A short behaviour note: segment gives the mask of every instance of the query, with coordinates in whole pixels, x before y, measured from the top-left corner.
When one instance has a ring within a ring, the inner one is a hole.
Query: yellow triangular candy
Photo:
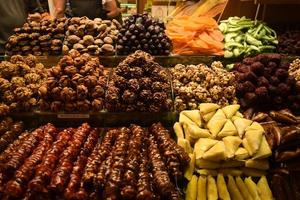
[[[217,179],[217,183],[218,193],[219,199],[226,200],[231,200],[229,193],[227,189],[226,183],[224,178],[223,174],[218,174]]]
[[[246,177],[244,181],[245,183],[252,198],[252,199],[259,200],[260,200],[260,199],[257,188],[256,184],[254,183],[251,177],[248,177],[247,179]]]
[[[239,160],[240,161],[244,160],[248,158],[250,157],[248,156],[250,156],[248,152],[245,148],[239,147],[235,153],[235,159]]]
[[[259,149],[256,154],[255,154],[253,158],[255,159],[259,159],[266,158],[272,155],[272,152],[268,143],[264,135],[263,135],[261,144]]]
[[[269,187],[267,180],[265,176],[262,176],[257,184],[257,188],[259,193],[260,198],[266,200],[273,200],[272,192],[270,188]]]
[[[245,134],[245,129],[249,126],[251,125],[252,121],[244,118],[238,118],[234,120],[234,124],[238,132],[238,136],[239,134],[240,138],[243,138],[244,132]]]
[[[208,176],[207,183],[207,194],[208,200],[218,200],[218,194],[217,187],[215,179],[212,176]]]
[[[243,200],[244,198],[243,199],[242,195],[239,190],[234,179],[230,174],[228,177],[228,190],[230,194],[232,200]]]
[[[236,184],[244,199],[247,200],[252,200],[252,198],[245,183],[244,182],[239,175],[238,177],[237,175],[236,180]]]
[[[179,138],[184,138],[184,134],[183,129],[180,123],[178,122],[176,122],[173,127],[173,129],[178,139]]]
[[[223,108],[222,109],[228,119],[232,118],[232,116],[234,116],[236,114],[240,107],[240,105],[229,105]]]
[[[203,120],[206,122],[207,122],[213,117],[216,112],[214,111],[209,113],[208,113],[204,115],[202,115]]]
[[[188,183],[186,191],[185,200],[196,200],[197,198],[197,185],[198,177],[195,175],[193,175],[190,182]]]
[[[245,134],[245,138],[247,141],[250,149],[245,148],[249,151],[250,150],[250,154],[251,156],[255,154],[258,151],[261,144],[263,133],[263,131],[257,130],[255,131],[247,131]]]
[[[190,153],[192,153],[192,149],[190,143],[187,139],[182,138],[178,138],[177,143],[178,145],[182,147],[185,151],[185,152]]]
[[[228,136],[223,138],[223,141],[225,145],[226,152],[225,155],[226,153],[226,158],[229,158],[227,159],[233,158],[235,153],[242,142],[242,140],[237,136]]]
[[[212,112],[218,109],[219,107],[220,109],[220,106],[216,104],[212,103],[201,103],[199,106],[199,108],[201,115],[208,114],[206,113]]]
[[[224,142],[220,141],[218,142],[212,147],[207,151],[204,153],[203,158],[211,161],[220,161],[225,159],[225,147]]]
[[[190,119],[197,125],[200,127],[201,127],[201,118],[199,110],[187,110],[183,111],[180,113],[186,116]]]
[[[197,184],[197,200],[206,200],[207,198],[207,177],[205,176],[199,176]]]
[[[243,114],[238,111],[237,111],[235,115],[233,116],[243,118],[244,117]]]
[[[245,162],[245,167],[257,169],[262,170],[268,170],[269,168],[269,163],[267,159],[250,159]]]
[[[182,126],[184,131],[185,139],[186,139],[191,142],[190,134],[189,130],[188,125],[187,123],[183,123]]]
[[[213,138],[217,138],[216,137],[220,131],[221,131],[223,127],[226,122],[226,119],[218,119],[212,120],[212,119],[207,123],[207,127],[211,133]]]
[[[184,124],[189,124],[194,123],[190,118],[183,114],[183,113],[182,111],[179,115],[179,123],[183,125]]]
[[[253,122],[250,126],[245,129],[246,133],[248,131],[258,130],[259,131],[263,131],[264,133],[264,130],[262,126],[257,122]]]
[[[195,124],[188,124],[187,127],[188,127],[188,131],[189,133],[191,138],[195,140],[199,139],[200,138],[207,138],[211,137],[211,136],[210,132],[206,129],[201,128],[199,127]]]
[[[220,163],[215,162],[207,160],[202,159],[198,159],[197,158],[196,163],[197,168],[212,169],[216,169],[220,167]]]
[[[217,176],[218,174],[217,170],[207,169],[200,169],[195,171],[200,175],[203,175],[208,176],[209,175],[213,176]]]
[[[207,138],[201,138],[195,143],[194,147],[194,151],[196,155],[196,159],[202,158],[205,152],[208,150],[218,142],[219,141]]]
[[[214,121],[218,119],[226,119],[226,116],[222,110],[223,109],[218,109],[214,115],[210,120],[211,122],[211,120]]]
[[[185,171],[184,176],[186,179],[190,181],[192,178],[194,172],[195,166],[195,154],[189,154],[190,159],[191,159],[188,166],[187,167]]]
[[[225,122],[224,126],[220,132],[219,132],[217,136],[219,137],[217,138],[223,138],[223,137],[236,135],[238,134],[237,131],[236,127],[234,125],[231,120],[227,119],[226,124]]]

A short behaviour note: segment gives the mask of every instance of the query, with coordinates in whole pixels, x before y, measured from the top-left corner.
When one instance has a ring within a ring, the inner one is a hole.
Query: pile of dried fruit
[[[25,132],[3,152],[0,155],[1,164],[0,169],[1,180],[0,185],[0,194],[4,199],[19,198],[34,199],[38,198],[47,199],[63,198],[68,199],[135,199],[139,200],[154,199],[178,200],[182,198],[176,186],[176,181],[182,179],[183,171],[190,159],[181,147],[171,138],[170,132],[159,123],[152,125],[148,131],[137,125],[132,125],[128,128],[124,127],[109,130],[98,144],[99,134],[98,129],[92,128],[86,123],[77,128],[68,128],[60,131],[50,124],[40,127],[29,134]],[[18,149],[12,148],[18,145]]]
[[[9,55],[27,55],[32,54],[36,56],[47,55],[60,55],[62,51],[62,45],[64,38],[65,34],[65,30],[66,18],[62,18],[60,19],[51,20],[49,19],[43,19],[40,21],[31,21],[24,24],[22,28],[15,28],[14,33],[8,40],[6,47],[6,53]]]
[[[278,35],[278,42],[279,40],[278,48],[278,52],[281,53],[291,55],[300,55],[300,31],[287,31],[283,33]]]
[[[266,110],[286,108],[291,108],[295,110],[300,109],[300,84],[296,82],[295,78],[288,73],[289,68],[289,64],[282,61],[280,54],[261,54],[251,58],[250,57],[246,58],[240,63],[235,64],[234,71],[238,84],[236,90],[238,99],[239,97],[242,108],[256,107],[259,110]]]
[[[152,60],[155,59],[148,54],[142,51],[136,51],[135,53],[129,56],[122,62],[118,66],[114,71],[111,79],[109,82],[106,94],[106,108],[110,111],[131,111],[154,112],[168,111],[172,109],[172,101],[170,97],[171,91],[170,78],[166,70],[157,63]]]
[[[177,111],[181,111],[187,109],[196,109],[200,103],[205,103],[203,102],[212,103],[216,103],[222,105],[233,104],[238,102],[235,95],[235,87],[236,83],[235,79],[234,74],[226,71],[222,66],[221,62],[214,62],[211,67],[201,64],[196,66],[194,65],[190,65],[186,66],[179,64],[172,68],[171,70],[173,81],[173,85],[175,97],[175,107]]]
[[[43,83],[39,89],[40,100],[38,102],[41,110],[50,110],[55,112],[60,111],[91,111],[89,110],[99,111],[103,109],[104,103],[105,89],[107,80],[103,66],[100,63],[98,58],[92,57],[87,53],[81,54],[75,50],[71,50],[68,55],[64,56],[57,65],[49,69],[49,77]]]
[[[42,64],[37,62],[36,58],[30,54],[28,57],[23,57],[19,55],[16,55],[11,57],[10,61],[2,61],[0,64],[0,102],[2,102],[2,106],[1,112],[7,112],[7,107],[3,105],[6,104],[11,112],[30,111],[35,106],[37,102],[38,90],[41,84],[47,76],[46,70]]]
[[[123,27],[120,29],[120,33],[118,37],[117,44],[117,53],[120,55],[127,55],[133,53],[137,50],[142,50],[153,55],[169,55],[171,48],[171,43],[169,39],[164,32],[165,28],[164,23],[158,20],[153,18],[146,13],[144,14],[134,14],[124,21]]]
[[[75,49],[81,53],[88,53],[92,55],[113,55],[115,52],[114,44],[117,38],[118,33],[121,26],[118,21],[114,20],[110,21],[111,20],[102,20],[98,18],[91,20],[85,17],[74,17],[69,20],[67,29],[66,34],[65,44],[63,46],[63,51],[66,55],[71,49]]]
[[[300,141],[300,116],[296,117],[288,110],[272,111],[269,113],[263,113],[261,112],[253,114],[254,113],[248,110],[244,115],[256,121],[260,122],[266,131],[266,136],[269,143],[275,152],[274,155],[274,162],[272,166],[272,185],[274,193],[275,198],[280,200],[287,199],[299,199],[300,197],[299,191],[300,187],[299,178],[299,163],[300,151],[299,147]]]

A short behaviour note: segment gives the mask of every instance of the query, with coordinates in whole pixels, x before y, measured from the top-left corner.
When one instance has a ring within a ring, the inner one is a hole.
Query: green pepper
[[[235,42],[236,42],[240,43],[243,39],[244,41],[244,38],[242,34],[240,34],[236,37],[235,38]]]
[[[245,53],[250,53],[252,51],[260,52],[260,49],[257,47],[253,45],[251,45],[246,49]]]
[[[226,34],[224,40],[226,41],[224,42],[234,41],[234,39],[233,38],[239,35],[237,34],[239,33],[233,32],[231,33]]]
[[[229,32],[236,32],[246,28],[252,27],[248,25],[244,25],[242,26],[241,26],[233,28],[229,28],[228,31]]]
[[[226,33],[228,28],[226,23],[221,23],[219,26],[219,28],[222,33]]]
[[[256,39],[249,34],[246,34],[246,40],[249,44],[257,46],[261,46],[262,44],[262,42]]]
[[[233,69],[234,67],[234,63],[230,64],[228,64],[226,65],[226,69],[229,71]]]
[[[262,39],[266,34],[266,30],[264,29],[262,29],[259,33],[256,38]]]
[[[269,50],[272,51],[276,49],[276,47],[274,46],[269,45],[266,45],[258,47],[260,52],[269,51]]]
[[[242,51],[238,48],[234,48],[233,53],[234,57],[239,57],[241,55]]]
[[[260,24],[256,29],[253,35],[251,36],[256,37],[260,31],[263,27],[263,24]]]
[[[232,58],[233,57],[233,53],[231,51],[227,51],[227,49],[224,53],[224,57],[227,58]]]
[[[228,49],[232,48],[233,47],[237,47],[241,48],[245,47],[241,44],[236,42],[230,41],[231,42],[226,42],[225,44],[225,48]]]

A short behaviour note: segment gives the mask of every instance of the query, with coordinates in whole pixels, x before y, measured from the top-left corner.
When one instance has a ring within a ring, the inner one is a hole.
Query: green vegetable
[[[262,42],[256,39],[250,35],[248,34],[246,34],[246,40],[249,44],[257,46],[261,46],[262,44]]]
[[[238,32],[234,32],[232,33],[228,33],[224,38],[225,42],[234,41],[236,40],[232,39],[237,36],[238,36],[239,33]]]

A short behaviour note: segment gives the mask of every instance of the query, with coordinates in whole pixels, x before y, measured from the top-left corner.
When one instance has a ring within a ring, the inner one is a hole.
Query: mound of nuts
[[[172,100],[170,99],[171,89],[168,72],[161,67],[158,63],[154,62],[152,57],[149,54],[142,51],[136,51],[135,53],[130,55],[122,62],[116,68],[108,85],[106,96],[106,107],[108,111],[130,111],[153,112],[169,111],[172,107]]]
[[[49,19],[43,19],[39,21],[29,21],[23,25],[23,27],[14,29],[14,33],[8,40],[6,47],[6,54],[11,55],[27,55],[32,54],[36,56],[59,55],[61,54],[63,41],[64,40],[65,30],[66,18],[62,18],[60,19],[51,20]]]
[[[0,110],[6,113],[8,113],[7,106],[11,112],[29,111],[33,109],[37,102],[37,98],[38,90],[41,84],[47,75],[46,69],[44,68],[43,64],[37,62],[36,57],[31,55],[24,57],[16,55],[11,57],[10,61],[2,61],[0,64],[0,102],[3,103]]]
[[[88,53],[92,55],[112,55],[115,53],[115,49],[114,44],[118,34],[119,34],[119,30],[121,26],[119,22],[115,20],[109,21],[111,20],[103,20],[99,18],[92,20],[85,17],[72,17],[69,21],[66,33],[66,38],[65,43],[63,46],[63,52],[66,54],[69,50],[74,49],[81,53]]]
[[[234,74],[226,71],[223,67],[221,62],[215,62],[209,67],[203,64],[195,65],[190,65],[186,66],[181,64],[176,65],[171,71],[173,80],[173,85],[175,97],[175,101],[174,103],[176,111],[182,111],[188,109],[197,109],[200,103],[206,102],[209,103],[216,103],[222,105],[234,104],[237,102],[235,88],[236,84]]]
[[[254,107],[258,110],[273,109],[277,110],[280,109],[290,108],[294,110],[300,110],[300,85],[296,81],[294,77],[289,75],[289,64],[281,60],[281,54],[260,54],[251,58],[250,57],[246,58],[240,63],[235,64],[234,69],[238,83],[237,88],[237,95],[239,98],[241,106],[244,108]]]
[[[106,77],[104,74],[104,68],[100,63],[98,58],[93,57],[86,53],[81,54],[76,50],[71,50],[68,55],[66,55],[61,59],[57,65],[49,69],[49,76],[39,89],[39,93],[40,99],[38,103],[41,110],[50,110],[54,112],[61,111],[66,111],[70,112],[77,111],[99,111],[103,109],[106,83]]]

